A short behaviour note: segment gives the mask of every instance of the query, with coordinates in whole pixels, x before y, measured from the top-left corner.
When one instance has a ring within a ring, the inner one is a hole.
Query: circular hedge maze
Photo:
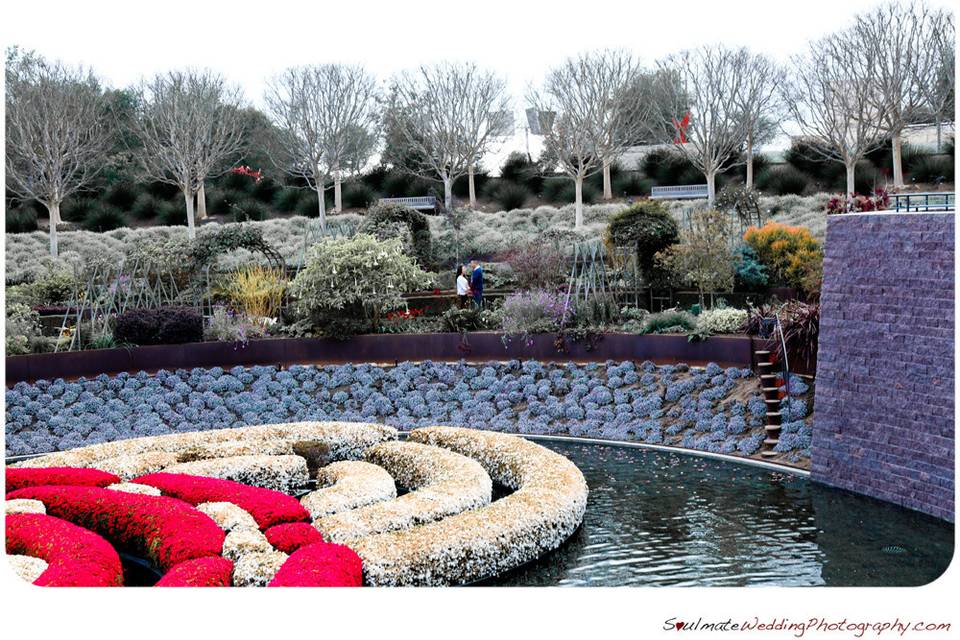
[[[326,586],[467,584],[507,572],[560,546],[583,521],[588,489],[582,474],[567,458],[517,436],[455,427],[426,427],[412,431],[404,441],[392,427],[364,423],[304,422],[147,437],[87,446],[27,460],[6,468],[6,552],[19,575],[34,584],[52,586]]]

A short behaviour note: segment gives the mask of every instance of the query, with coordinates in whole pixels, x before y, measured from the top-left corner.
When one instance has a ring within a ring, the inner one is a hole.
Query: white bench
[[[704,199],[708,197],[708,187],[705,183],[701,185],[659,186],[651,187],[651,199]]]
[[[424,196],[420,197],[379,198],[379,204],[398,204],[418,210],[437,210],[439,207],[439,200],[434,196]]]

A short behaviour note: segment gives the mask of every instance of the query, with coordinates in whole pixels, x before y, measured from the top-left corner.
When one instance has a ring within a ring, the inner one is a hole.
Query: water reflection
[[[560,442],[545,445],[569,457],[584,472],[591,491],[583,527],[561,549],[530,565],[487,584],[519,586],[567,585],[572,586],[749,586],[753,585],[908,586],[924,584],[938,577],[949,564],[953,550],[953,526],[930,517],[858,495],[818,485],[801,478],[750,467],[689,456],[630,448]]]

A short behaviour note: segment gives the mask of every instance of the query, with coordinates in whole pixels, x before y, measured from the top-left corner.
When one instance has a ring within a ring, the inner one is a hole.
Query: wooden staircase
[[[756,350],[754,353],[757,360],[757,369],[759,373],[760,383],[766,405],[766,434],[761,451],[762,457],[773,457],[779,454],[773,450],[778,443],[781,428],[782,416],[780,409],[781,403],[780,395],[781,389],[777,384],[779,376],[777,372],[778,365],[772,361],[772,353],[767,350]]]

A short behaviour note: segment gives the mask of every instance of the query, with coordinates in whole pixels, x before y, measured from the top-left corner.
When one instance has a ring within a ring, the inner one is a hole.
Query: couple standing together
[[[459,304],[460,308],[466,308],[469,298],[472,298],[474,303],[477,307],[482,307],[483,301],[483,270],[478,260],[472,260],[469,265],[469,271],[467,265],[459,265],[457,272],[456,286]]]

